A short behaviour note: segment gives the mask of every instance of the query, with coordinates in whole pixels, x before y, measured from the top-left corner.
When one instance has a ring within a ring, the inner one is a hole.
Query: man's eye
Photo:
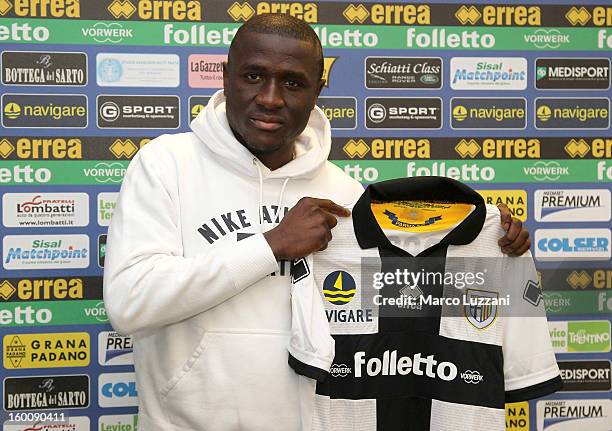
[[[256,73],[250,73],[246,74],[246,79],[250,81],[257,81],[260,79],[260,75]]]
[[[301,86],[301,83],[297,81],[293,80],[289,80],[287,81],[286,82],[287,86],[292,87],[297,87]]]

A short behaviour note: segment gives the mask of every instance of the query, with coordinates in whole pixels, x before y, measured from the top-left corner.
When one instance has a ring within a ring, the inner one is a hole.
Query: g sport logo
[[[328,97],[319,97],[316,102],[317,106],[321,109],[330,122],[332,129],[355,129],[357,125],[356,116],[356,98],[352,97],[340,97],[330,96]]]
[[[612,416],[612,400],[603,398],[605,399],[579,399],[547,400],[537,401],[536,405],[537,415],[537,431],[542,431],[585,430],[594,431],[599,430],[603,431],[609,429],[610,419]]]
[[[610,122],[609,116],[610,100],[607,98],[535,98],[535,127],[538,129],[608,129]]]
[[[566,392],[585,391],[609,391],[612,389],[611,372],[611,364],[610,360],[593,360],[589,361],[583,360],[578,361],[559,361],[558,363],[563,381],[563,387],[561,390]]]
[[[451,59],[451,88],[455,90],[525,90],[527,87],[527,59],[518,57],[455,57]]]
[[[99,393],[98,394],[98,402],[101,407],[133,407],[138,406],[138,393],[136,388],[135,373],[104,373],[99,375],[98,382]]]
[[[178,96],[151,96],[129,95],[100,95],[96,97],[97,103],[97,124],[99,128],[162,128],[174,129],[178,128],[180,124],[180,106]]]
[[[497,206],[502,203],[508,206],[513,217],[516,217],[522,221],[527,220],[527,192],[524,190],[476,190],[484,199],[486,204]]]
[[[11,377],[4,379],[4,411],[75,409],[85,408],[89,407],[90,383],[88,375],[47,375],[34,377]]]
[[[27,423],[16,423],[13,421],[8,420],[4,422],[3,431],[81,431],[90,431],[90,421],[89,417],[83,416],[71,416],[65,415],[65,420],[62,422],[54,422],[42,423],[38,421]]]
[[[585,260],[609,260],[611,256],[610,241],[611,243],[611,233],[610,229],[537,229],[535,235],[535,256],[537,260],[546,261]]]
[[[101,431],[113,431],[117,430],[124,431],[138,431],[138,414],[128,414],[126,415],[108,415],[100,416],[98,423],[98,429]]]
[[[102,192],[97,195],[97,218],[99,226],[109,226],[115,209],[118,196],[118,192]]]
[[[6,235],[3,239],[3,265],[6,270],[25,269],[47,269],[70,268],[87,268],[89,264],[89,237],[85,235]]]
[[[81,367],[88,366],[90,362],[90,338],[88,333],[80,332],[76,333],[19,334],[8,334],[3,337],[3,364],[6,369],[13,369],[45,368],[64,367]]]
[[[593,321],[548,321],[550,336],[553,348],[556,353],[577,353],[600,352],[606,353],[610,351],[610,322],[606,320],[597,320]]]
[[[365,108],[366,112],[365,125],[366,129],[440,129],[442,126],[442,98],[405,98],[395,97],[391,98],[367,97],[365,100]]]
[[[451,127],[454,129],[522,129],[526,128],[526,99],[522,98],[451,98]]]
[[[180,83],[180,67],[178,54],[122,53],[99,53],[96,57],[96,77],[97,85],[103,87],[178,87]]]
[[[4,93],[2,97],[2,126],[9,128],[86,128],[88,123],[87,110],[87,96],[83,95],[55,94],[16,94]]]
[[[188,77],[189,87],[194,88],[223,88],[223,62],[227,62],[227,55],[209,54],[191,54],[188,59]]]
[[[535,65],[535,85],[536,89],[553,90],[607,90],[610,86],[610,60],[605,58],[537,58]]]
[[[344,305],[350,302],[354,298],[356,291],[356,282],[352,275],[345,271],[340,270],[334,271],[327,275],[323,282],[323,295],[329,302],[335,305]]]
[[[21,227],[33,228],[40,227],[73,227],[87,226],[89,222],[89,199],[87,193],[5,193],[2,198],[3,226],[16,228]]]
[[[98,363],[103,366],[126,365],[134,365],[132,339],[130,336],[122,335],[112,331],[103,331],[98,334]]]
[[[393,57],[366,57],[365,62],[365,87],[369,89],[405,89],[409,88],[420,89],[438,89],[442,87],[442,58]]]
[[[536,190],[534,194],[534,215],[537,222],[605,222],[610,221],[612,214],[612,202],[610,189],[547,189],[545,190]]]
[[[189,114],[188,123],[195,119],[208,103],[211,97],[207,96],[190,96],[189,99]]]
[[[2,84],[7,85],[63,86],[83,86],[87,84],[87,55],[83,53],[54,52],[2,51]]]

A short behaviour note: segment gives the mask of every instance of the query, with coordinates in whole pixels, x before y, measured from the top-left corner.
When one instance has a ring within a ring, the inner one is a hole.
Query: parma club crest
[[[474,289],[467,289],[464,300],[464,307],[465,315],[469,323],[478,329],[484,329],[491,325],[495,320],[497,313],[498,293]]]

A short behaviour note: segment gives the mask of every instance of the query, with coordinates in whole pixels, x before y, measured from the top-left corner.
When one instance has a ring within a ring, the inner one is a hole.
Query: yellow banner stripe
[[[336,291],[328,290],[324,289],[323,292],[325,294],[329,294],[333,295],[337,294],[342,295],[351,295],[355,294],[356,290],[357,289],[354,289],[346,291]]]
[[[352,296],[351,298],[330,298],[326,297],[327,300],[331,302],[349,302],[352,300]]]

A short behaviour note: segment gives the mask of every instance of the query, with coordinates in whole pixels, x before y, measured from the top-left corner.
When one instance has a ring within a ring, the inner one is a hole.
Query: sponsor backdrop
[[[36,422],[65,420],[53,430],[137,430],[137,391],[134,380],[131,338],[111,331],[102,302],[102,278],[107,230],[112,217],[120,184],[131,158],[156,135],[187,131],[188,125],[222,84],[221,65],[236,29],[253,15],[273,11],[289,13],[312,24],[324,44],[326,85],[319,101],[333,128],[332,161],[363,184],[398,177],[428,175],[449,176],[471,184],[491,203],[505,202],[529,228],[550,322],[550,331],[565,383],[565,391],[537,401],[507,406],[508,430],[609,430],[612,422],[610,315],[612,303],[611,226],[612,134],[610,130],[610,65],[612,49],[612,7],[600,1],[510,1],[500,3],[441,1],[405,3],[356,1],[283,2],[216,0],[0,0],[1,82],[0,184],[2,216],[2,265],[0,269],[0,338],[2,345],[2,406],[0,420],[5,431],[52,429]]]

